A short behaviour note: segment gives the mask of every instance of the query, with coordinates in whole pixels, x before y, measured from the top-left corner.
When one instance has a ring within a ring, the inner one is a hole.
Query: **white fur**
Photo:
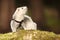
[[[34,20],[30,19],[32,18],[27,15],[24,15],[25,19],[24,17],[24,22],[22,22],[22,27],[26,30],[36,30],[37,28],[37,24],[34,22],[32,21]]]
[[[31,16],[30,18],[27,14],[26,16],[27,8],[25,5],[24,7],[20,7],[16,9],[15,13],[13,14],[12,19],[15,19],[13,20],[11,20],[11,25],[10,23],[12,31],[15,32],[16,32],[17,28],[18,27],[20,23],[18,23],[15,21],[14,20],[16,20],[20,22],[23,20],[24,20],[21,25],[24,29],[25,30],[36,30],[37,28],[37,24],[34,22],[33,21],[31,18]]]

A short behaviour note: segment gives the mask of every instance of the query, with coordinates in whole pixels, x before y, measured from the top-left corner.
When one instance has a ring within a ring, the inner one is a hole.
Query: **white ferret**
[[[30,18],[27,14],[26,16],[27,8],[28,7],[25,6],[17,8],[15,12],[12,17],[11,23],[10,23],[12,31],[12,32],[16,32],[18,27],[19,27],[19,24],[21,28],[22,26],[24,30],[36,30],[37,28],[37,24],[34,22],[33,21],[31,18],[31,16]]]

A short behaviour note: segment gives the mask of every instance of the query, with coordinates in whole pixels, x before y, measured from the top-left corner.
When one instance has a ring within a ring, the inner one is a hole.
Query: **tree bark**
[[[1,33],[10,32],[11,31],[10,24],[11,17],[14,12],[15,8],[14,0],[1,0],[1,5],[0,9],[1,7],[0,11],[1,9],[0,15],[1,13],[0,18],[1,16],[0,21],[0,33],[3,32]]]

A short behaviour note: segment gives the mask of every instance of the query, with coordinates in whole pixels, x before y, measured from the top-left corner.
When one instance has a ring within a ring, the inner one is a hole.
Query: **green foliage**
[[[52,12],[50,12],[52,9],[49,11],[50,10],[45,10],[45,17],[47,25],[51,26],[59,24],[58,23],[58,21],[57,16],[56,18],[57,12],[56,15]]]

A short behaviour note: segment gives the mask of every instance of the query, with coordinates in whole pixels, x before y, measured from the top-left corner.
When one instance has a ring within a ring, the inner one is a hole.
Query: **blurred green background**
[[[60,1],[58,0],[4,0],[6,1],[2,0],[0,2],[0,19],[1,17],[0,24],[0,33],[4,33],[9,32],[11,31],[10,24],[11,19],[13,14],[15,11],[17,7],[26,6],[28,7],[28,10],[27,15],[31,16],[33,20],[33,21],[37,23],[37,29],[40,30],[51,31],[56,33],[60,33],[59,29],[60,31]]]

